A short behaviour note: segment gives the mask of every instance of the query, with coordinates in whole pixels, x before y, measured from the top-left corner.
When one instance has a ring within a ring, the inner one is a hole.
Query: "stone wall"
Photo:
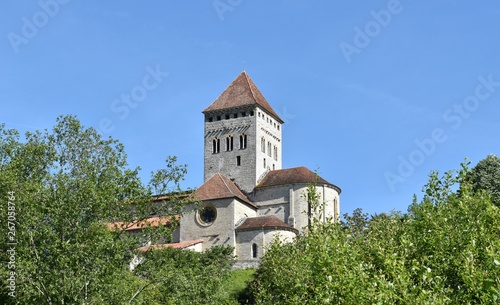
[[[198,208],[194,205],[189,206],[181,219],[180,236],[181,241],[203,240],[203,250],[215,245],[222,245],[235,246],[234,241],[234,223],[233,218],[235,198],[226,198],[228,199],[211,200],[203,202],[202,206],[208,205],[216,208],[217,214],[215,221],[210,224],[205,224],[200,222]]]
[[[308,211],[307,192],[307,184],[303,183],[298,184],[291,184],[262,188],[256,189],[248,196],[258,207],[257,215],[274,215],[284,222],[303,232],[310,222],[307,216]],[[330,218],[337,221],[339,217],[339,195],[336,189],[329,185],[317,185],[317,193],[319,196],[319,202],[325,205],[324,213],[316,216],[323,220]]]
[[[234,179],[234,182],[244,191],[249,192],[255,185],[256,178],[255,167],[255,152],[256,148],[255,141],[256,118],[255,113],[255,107],[251,108],[239,108],[216,112],[207,113],[205,116],[204,159],[204,181],[206,181],[216,173],[219,172],[230,179]],[[218,153],[213,153],[213,140],[217,138],[220,142],[220,149]],[[226,145],[226,140],[230,135],[233,139],[233,150],[227,150]],[[240,136],[246,136],[246,148],[240,148]],[[239,156],[240,165],[237,164]],[[233,117],[237,114],[237,118]],[[229,116],[228,120],[225,116]]]
[[[258,107],[253,107],[227,109],[222,111],[216,111],[205,114],[204,159],[204,182],[218,172],[231,179],[245,192],[251,192],[258,181],[268,170],[281,169],[282,161],[281,124],[273,117]],[[240,140],[241,135],[246,136],[246,147],[241,149]],[[219,151],[214,153],[213,144],[214,139],[219,141]],[[232,137],[232,150],[227,148],[226,141],[227,137]],[[264,138],[264,153],[262,150],[261,139]],[[271,147],[270,152],[267,145]]]
[[[294,232],[286,230],[276,229],[256,229],[254,230],[242,231],[236,232],[236,255],[238,261],[252,262],[253,261],[258,262],[264,255],[271,242],[278,238],[285,242],[291,242],[296,235]]]
[[[254,186],[258,183],[261,178],[270,170],[277,170],[282,168],[282,132],[281,123],[278,121],[271,115],[261,109],[262,108],[257,107],[256,112],[256,152],[255,156],[256,172],[256,179]],[[275,147],[277,150],[277,156],[275,156]],[[264,144],[264,149],[262,149],[262,144]],[[264,143],[262,143],[262,139],[264,139]]]
[[[222,245],[235,247],[235,226],[237,222],[247,217],[252,217],[256,215],[256,210],[247,204],[235,198],[227,198],[223,199],[204,201],[200,206],[211,206],[215,208],[217,212],[216,220],[209,224],[201,222],[199,215],[198,207],[194,205],[189,206],[181,219],[180,236],[180,241],[203,240],[203,250],[216,245]]]

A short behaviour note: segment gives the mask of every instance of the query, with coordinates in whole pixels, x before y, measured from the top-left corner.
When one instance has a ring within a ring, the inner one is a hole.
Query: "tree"
[[[140,296],[137,301],[146,304],[202,304],[231,304],[230,297],[223,289],[223,284],[229,277],[233,259],[233,247],[215,246],[202,253],[166,248],[152,252],[148,259],[142,264],[138,266],[135,273],[139,275],[144,284],[140,287],[146,292]]]
[[[467,177],[474,191],[484,190],[490,194],[492,198],[494,204],[500,207],[500,159],[498,156],[491,154],[484,159],[478,162],[476,166],[470,171]]]
[[[363,213],[362,208],[356,208],[351,215],[346,213],[343,215],[344,221],[342,221],[342,225],[352,236],[356,236],[363,233],[367,229],[369,222],[368,213]]]
[[[464,163],[459,171],[446,172],[441,178],[437,172],[430,173],[429,181],[424,187],[424,196],[420,202],[415,198],[407,213],[392,212],[373,217],[362,233],[353,238],[341,224],[314,222],[308,235],[299,236],[294,243],[286,244],[275,242],[264,256],[250,289],[254,304],[459,304],[498,304],[500,297],[500,209],[492,204],[488,194],[474,191],[467,181],[468,169]],[[354,217],[359,220],[366,217]]]
[[[13,264],[2,264],[0,268],[2,279],[13,277],[8,286],[3,286],[0,295],[1,303],[36,304],[97,304],[102,303],[125,304],[143,284],[142,280],[128,270],[128,265],[137,248],[142,245],[140,240],[135,239],[119,230],[109,230],[106,223],[118,220],[131,224],[146,219],[153,210],[164,217],[180,215],[187,200],[180,190],[180,184],[186,172],[186,165],[176,165],[175,157],[168,157],[166,168],[153,173],[150,184],[143,184],[139,177],[139,168],[129,169],[123,145],[111,138],[104,139],[92,128],[84,128],[74,116],[61,116],[51,131],[28,133],[22,142],[17,131],[0,126],[0,200],[2,261]],[[144,228],[149,240],[153,243],[169,235],[174,228],[165,226],[157,228]],[[152,203],[153,191],[172,194],[168,201]]]

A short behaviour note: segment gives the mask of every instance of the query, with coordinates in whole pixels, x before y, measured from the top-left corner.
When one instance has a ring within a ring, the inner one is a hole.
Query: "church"
[[[203,110],[204,120],[204,182],[192,195],[202,204],[189,206],[180,219],[180,226],[174,237],[173,243],[164,246],[202,251],[216,245],[232,246],[237,259],[236,268],[251,267],[257,266],[267,247],[276,237],[289,242],[299,234],[307,232],[311,210],[307,198],[307,185],[314,185],[322,208],[321,215],[313,215],[325,221],[339,219],[339,202],[340,188],[322,178],[306,167],[282,168],[282,126],[284,122],[267,101],[247,73],[243,70],[214,102]]]

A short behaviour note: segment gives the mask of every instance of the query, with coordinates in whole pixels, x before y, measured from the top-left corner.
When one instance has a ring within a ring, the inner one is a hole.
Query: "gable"
[[[248,205],[256,209],[256,207],[242,192],[236,185],[233,181],[223,175],[219,173],[217,173],[209,179],[199,188],[195,191],[193,195],[194,199],[204,201],[209,200],[213,200],[227,198],[236,198]]]

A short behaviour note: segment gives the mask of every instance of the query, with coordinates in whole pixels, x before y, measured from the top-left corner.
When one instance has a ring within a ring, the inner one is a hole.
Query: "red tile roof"
[[[268,216],[248,217],[242,224],[235,229],[237,231],[248,231],[266,229],[279,229],[292,231],[297,234],[298,230],[287,224],[282,221],[273,215]]]
[[[192,241],[185,241],[176,243],[164,244],[160,244],[148,246],[144,246],[137,249],[138,250],[142,252],[144,252],[150,249],[151,248],[154,250],[165,248],[183,249],[203,242],[203,240],[196,240]]]
[[[141,221],[123,222],[116,222],[105,224],[112,230],[121,229],[127,231],[137,230],[149,226],[156,227],[160,225],[166,225],[172,221],[172,217],[153,217]],[[180,218],[179,216],[175,216],[175,220],[179,220]]]
[[[268,173],[260,182],[256,187],[257,188],[299,183],[309,183],[326,184],[332,186],[337,189],[339,193],[341,192],[340,188],[330,183],[313,172],[306,167],[305,166],[292,168],[269,171]]]
[[[220,173],[216,173],[194,192],[193,197],[198,200],[209,200],[225,198],[232,198],[236,197],[247,204],[255,208],[257,208],[241,191],[235,184],[234,182]]]
[[[203,113],[234,108],[254,105],[258,105],[265,111],[274,116],[281,124],[283,121],[270,105],[247,73],[244,71],[239,75],[238,75],[216,100],[203,111]]]

